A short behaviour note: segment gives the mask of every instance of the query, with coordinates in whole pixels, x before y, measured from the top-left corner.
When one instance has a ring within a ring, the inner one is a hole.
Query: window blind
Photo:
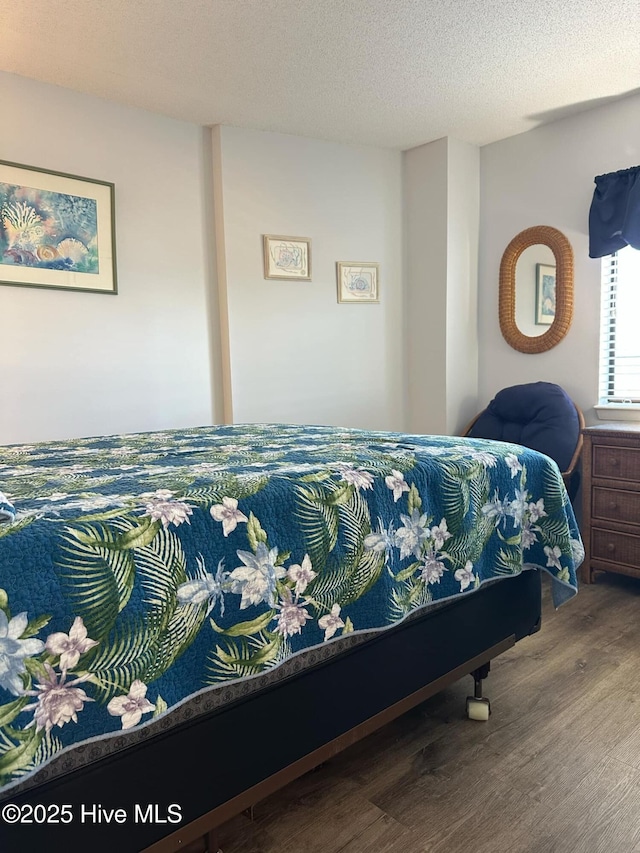
[[[613,403],[640,403],[640,251],[626,247],[602,259],[602,289],[600,349],[600,404]]]

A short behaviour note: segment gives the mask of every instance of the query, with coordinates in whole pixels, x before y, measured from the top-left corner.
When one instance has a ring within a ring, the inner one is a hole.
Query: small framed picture
[[[337,262],[338,303],[379,303],[379,264],[372,262]]]
[[[264,279],[297,280],[311,281],[311,239],[307,238],[270,235],[263,235],[264,266]]]
[[[115,240],[114,187],[112,183],[0,160],[0,284],[25,286],[113,294],[117,294]]]
[[[556,267],[545,264],[536,264],[536,326],[551,326],[556,315]]]
[[[556,267],[550,265],[536,264],[536,308],[535,325],[551,325],[555,317],[556,297]]]

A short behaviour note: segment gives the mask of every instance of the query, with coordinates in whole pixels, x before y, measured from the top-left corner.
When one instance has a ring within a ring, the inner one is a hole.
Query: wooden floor
[[[468,677],[255,807],[253,822],[244,814],[220,830],[222,853],[459,853],[632,853],[640,853],[640,582],[618,576],[600,576],[596,585],[582,586],[578,596],[555,613],[546,588],[542,632],[521,642],[494,662],[485,690],[493,705],[488,724],[465,719],[465,699],[473,683]],[[285,719],[279,736],[286,737]]]

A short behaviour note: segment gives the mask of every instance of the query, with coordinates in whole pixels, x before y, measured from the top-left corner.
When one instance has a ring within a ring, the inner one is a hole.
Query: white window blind
[[[640,403],[640,251],[628,246],[614,254],[602,258],[602,286],[600,372],[600,404],[615,403]]]

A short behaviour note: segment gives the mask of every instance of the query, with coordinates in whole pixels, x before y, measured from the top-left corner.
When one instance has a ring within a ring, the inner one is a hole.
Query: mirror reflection
[[[549,246],[542,244],[536,244],[524,249],[517,261],[515,275],[515,319],[516,325],[522,334],[532,337],[538,337],[547,331],[555,316],[556,284],[556,261],[553,252]]]
[[[512,239],[504,251],[500,264],[498,299],[498,313],[500,329],[506,342],[520,352],[531,354],[545,352],[558,344],[566,335],[572,322],[574,298],[573,275],[573,253],[571,245],[565,235],[553,226],[538,225],[523,230]]]

